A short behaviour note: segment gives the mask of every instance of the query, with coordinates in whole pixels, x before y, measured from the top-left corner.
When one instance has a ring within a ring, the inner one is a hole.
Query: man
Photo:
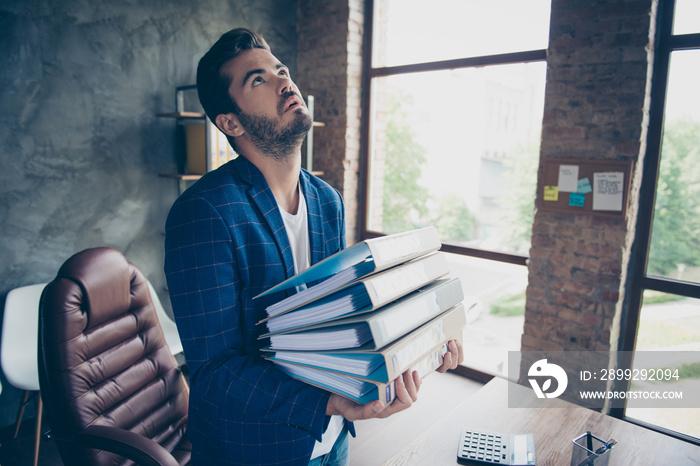
[[[201,178],[174,203],[166,223],[165,270],[174,312],[189,369],[191,387],[188,432],[193,445],[192,464],[307,464],[311,462],[347,464],[347,433],[355,434],[352,421],[374,417],[385,417],[407,408],[416,400],[421,380],[409,370],[396,382],[397,399],[388,407],[377,401],[360,406],[344,398],[292,379],[259,355],[261,327],[255,324],[265,316],[264,308],[280,296],[253,300],[254,296],[345,247],[344,206],[339,192],[301,168],[301,144],[312,124],[309,112],[286,67],[275,58],[264,39],[251,30],[240,28],[224,34],[201,59],[197,71],[197,90],[206,114],[228,138],[240,157]],[[440,371],[455,367],[462,358],[461,349],[453,344]]]

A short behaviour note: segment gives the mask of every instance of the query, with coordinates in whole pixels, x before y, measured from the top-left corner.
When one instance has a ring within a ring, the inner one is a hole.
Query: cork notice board
[[[626,214],[632,170],[632,161],[549,158],[543,160],[542,171],[538,188],[538,208],[542,210],[559,212],[585,214],[624,218]]]

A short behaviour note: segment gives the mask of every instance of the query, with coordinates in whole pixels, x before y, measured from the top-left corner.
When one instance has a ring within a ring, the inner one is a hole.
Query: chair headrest
[[[58,272],[57,277],[71,280],[79,284],[87,300],[88,322],[87,329],[104,322],[119,314],[129,310],[131,303],[131,275],[128,262],[121,252],[111,248],[103,247],[82,250],[70,258],[62,265]]]

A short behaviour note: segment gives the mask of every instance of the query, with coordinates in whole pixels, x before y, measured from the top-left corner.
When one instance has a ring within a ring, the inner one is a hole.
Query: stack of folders
[[[416,370],[422,378],[442,365],[448,340],[462,340],[462,328],[466,325],[464,296],[459,279],[448,277],[449,271],[436,228],[431,227],[367,240],[337,253],[265,292],[261,296],[295,288],[299,291],[266,308],[268,317],[259,323],[267,328],[260,338],[269,340],[264,352],[265,356],[292,377],[341,395],[362,404],[378,399],[388,404],[395,398],[394,381],[407,369]]]

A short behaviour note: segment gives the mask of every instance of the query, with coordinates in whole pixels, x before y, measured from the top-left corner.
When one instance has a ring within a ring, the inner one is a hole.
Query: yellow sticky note
[[[544,186],[544,200],[547,201],[557,201],[558,199],[558,194],[559,190],[558,186]]]

